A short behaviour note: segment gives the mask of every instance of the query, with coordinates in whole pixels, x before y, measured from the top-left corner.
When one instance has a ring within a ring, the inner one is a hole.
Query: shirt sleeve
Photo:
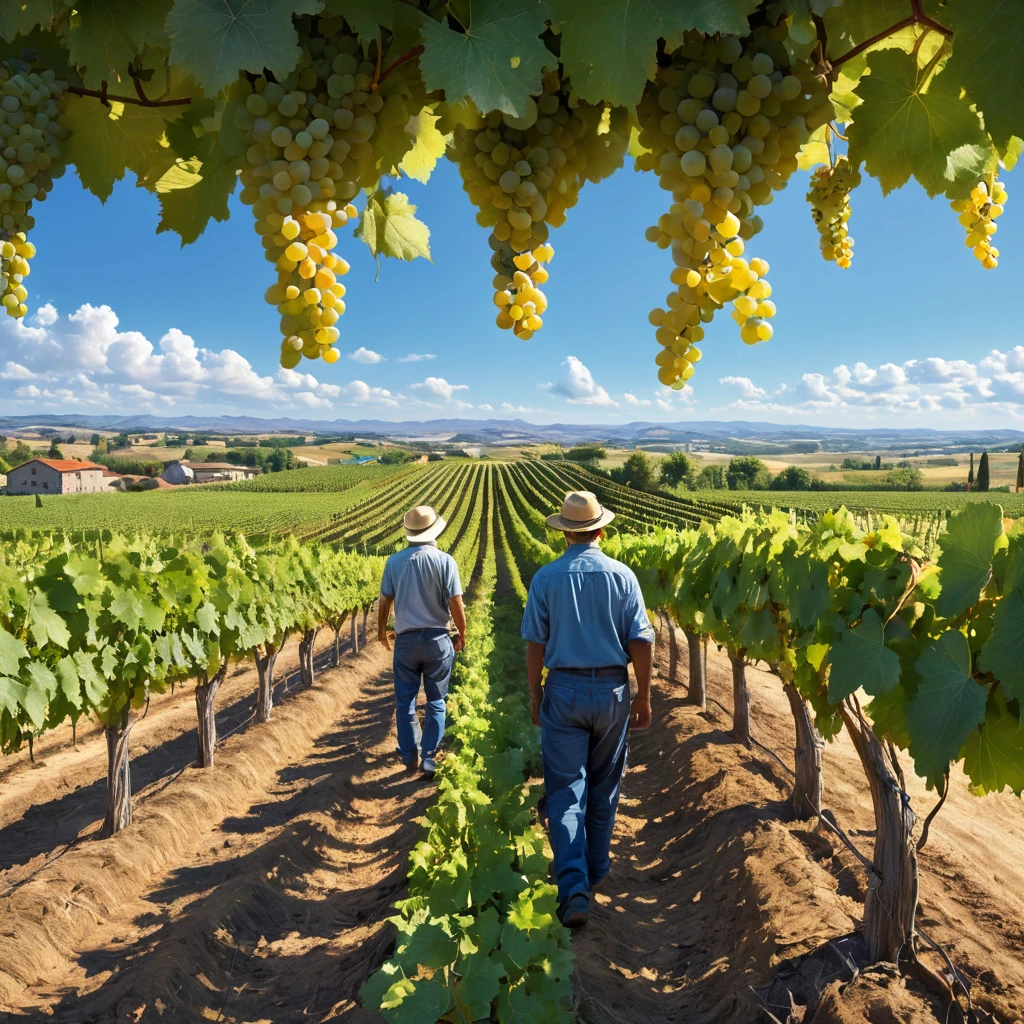
[[[448,600],[463,594],[458,565],[454,558],[450,556],[447,559],[446,583],[447,596]]]
[[[623,610],[625,633],[627,640],[642,640],[653,645],[655,634],[648,618],[641,589],[635,575],[631,573],[627,579],[627,588]]]
[[[527,641],[542,644],[547,644],[549,637],[549,614],[546,595],[540,578],[536,575],[531,583],[525,608],[521,630],[521,638]]]
[[[392,577],[392,569],[391,560],[386,561],[382,577],[380,591],[381,595],[386,598],[393,599],[395,595],[394,584]]]

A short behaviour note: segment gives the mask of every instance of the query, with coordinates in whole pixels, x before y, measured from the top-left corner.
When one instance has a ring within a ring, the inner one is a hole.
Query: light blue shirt
[[[446,628],[450,619],[449,600],[463,593],[457,564],[451,556],[430,543],[412,544],[390,556],[385,565],[381,583],[381,596],[394,599],[395,631],[399,634],[412,629],[429,628]]]
[[[548,669],[622,667],[629,663],[628,640],[654,641],[654,631],[649,622],[638,582],[631,569],[606,555],[594,544],[571,544],[564,554],[537,571],[532,580],[524,614],[521,633],[524,640],[546,645],[545,662]]]

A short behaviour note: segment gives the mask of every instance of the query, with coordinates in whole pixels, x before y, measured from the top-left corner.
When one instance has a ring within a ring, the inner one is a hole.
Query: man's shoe
[[[424,757],[420,765],[420,768],[423,774],[433,776],[436,770],[436,762],[434,758]]]
[[[592,893],[598,891],[604,884],[607,881],[608,875],[607,873],[595,881],[591,883],[590,890]]]
[[[415,755],[410,759],[402,758],[403,763],[407,773],[411,774],[415,772],[419,766],[419,757]]]
[[[569,898],[561,909],[560,914],[561,924],[571,929],[579,929],[587,924],[589,916],[589,898],[581,892],[569,897]]]

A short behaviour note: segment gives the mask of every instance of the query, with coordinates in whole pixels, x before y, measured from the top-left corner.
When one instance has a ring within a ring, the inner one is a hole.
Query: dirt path
[[[139,807],[133,827],[104,843],[81,843],[12,892],[0,913],[19,924],[17,935],[0,930],[0,1008],[11,1006],[13,1020],[55,1019],[69,1024],[112,1020],[261,1022],[370,1019],[357,1005],[358,988],[380,962],[391,939],[384,921],[405,883],[407,854],[419,831],[417,820],[433,797],[433,785],[406,773],[393,754],[393,695],[388,654],[374,642],[360,656],[322,674],[315,687],[279,707],[270,724],[229,738],[218,750],[219,765],[210,773],[192,769]]]
[[[725,1024],[763,1020],[753,988],[766,985],[781,964],[852,931],[862,915],[863,875],[840,844],[806,824],[792,822],[788,807],[789,776],[766,752],[737,745],[730,737],[731,718],[713,703],[704,715],[685,702],[685,653],[676,685],[667,681],[662,659],[655,683],[655,724],[633,737],[614,843],[612,874],[596,898],[589,926],[574,938],[582,1019],[598,1024],[675,1021],[690,1024]],[[958,967],[976,981],[974,1000],[1006,1022],[1024,1019],[1024,899],[1019,882],[1024,861],[1024,805],[1012,796],[971,797],[960,777],[934,827],[923,857],[920,924],[951,953]],[[928,1022],[937,1020],[927,1000],[883,973],[864,980],[834,1013],[823,1006],[814,1024]],[[855,751],[845,738],[825,748],[825,803],[870,856],[872,816]],[[794,727],[780,683],[767,673],[749,669],[753,735],[791,764]],[[724,654],[709,657],[709,695],[731,707],[731,668]],[[915,807],[922,818],[936,799],[917,778],[908,780]]]

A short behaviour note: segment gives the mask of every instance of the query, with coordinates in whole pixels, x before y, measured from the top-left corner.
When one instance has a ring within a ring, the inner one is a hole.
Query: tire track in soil
[[[181,849],[175,867],[132,900],[110,906],[60,981],[33,986],[30,1002],[11,1020],[90,1024],[112,1020],[159,1021],[287,1022],[316,1020],[380,1021],[358,1006],[358,988],[386,956],[394,938],[385,920],[405,887],[408,852],[420,833],[418,821],[436,792],[421,776],[409,776],[394,754],[392,675],[388,669],[351,688],[351,696],[304,756],[278,770],[275,784],[253,794],[248,811],[207,830],[193,849]],[[259,743],[258,734],[238,739]]]

